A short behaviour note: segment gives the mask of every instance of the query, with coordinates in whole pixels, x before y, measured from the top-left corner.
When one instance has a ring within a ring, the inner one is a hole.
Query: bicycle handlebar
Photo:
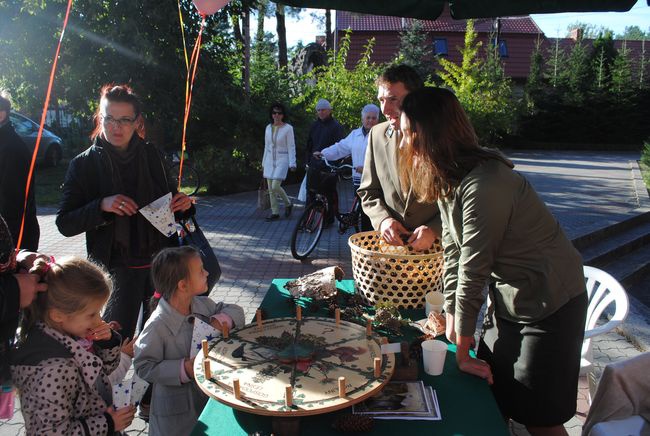
[[[347,168],[354,169],[353,165],[345,164],[339,165],[339,166],[331,164],[325,157],[321,155],[320,158],[325,164],[328,168],[335,170],[341,170]]]

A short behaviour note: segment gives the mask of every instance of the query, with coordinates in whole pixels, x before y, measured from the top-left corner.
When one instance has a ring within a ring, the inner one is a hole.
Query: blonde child
[[[121,339],[100,316],[100,312],[108,299],[111,288],[110,278],[102,269],[83,259],[69,258],[59,263],[48,262],[44,278],[48,285],[48,291],[40,294],[31,306],[26,309],[23,331],[23,340],[11,357],[11,375],[19,392],[27,435],[63,434],[72,435],[110,435],[123,430],[131,424],[135,409],[131,406],[115,411],[112,406],[112,391],[106,375],[118,366]]]
[[[193,379],[193,363],[190,354],[194,319],[198,318],[211,323],[218,331],[226,324],[230,329],[244,325],[244,313],[242,307],[213,302],[209,297],[198,296],[207,291],[207,273],[204,269],[199,253],[193,247],[164,248],[154,259],[152,265],[152,277],[156,291],[152,303],[156,306],[138,338],[135,345],[134,367],[138,376],[153,384],[153,388],[149,421],[149,434],[153,436],[160,435],[189,435],[208,399],[199,389]]]

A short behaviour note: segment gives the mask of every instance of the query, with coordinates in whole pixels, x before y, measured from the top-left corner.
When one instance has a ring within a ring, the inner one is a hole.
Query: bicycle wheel
[[[291,252],[293,257],[298,260],[304,260],[314,250],[321,236],[324,222],[324,209],[322,204],[316,203],[308,206],[301,216],[296,226],[293,231],[291,239]]]
[[[355,231],[354,233],[357,233],[361,231],[361,202],[356,198],[353,204],[353,208],[350,212],[336,215],[339,222],[339,226],[338,231],[341,235],[346,233],[348,229],[353,227]]]
[[[350,213],[351,215],[351,221],[353,228],[354,226],[355,233],[360,233],[362,226],[362,221],[361,216],[362,208],[360,199],[356,195],[355,197],[352,210]]]
[[[195,195],[199,191],[200,187],[200,180],[199,175],[196,169],[190,165],[184,162],[183,168],[181,184],[181,191],[188,195]],[[170,173],[173,179],[178,183],[178,176],[180,164],[175,162],[170,168]]]

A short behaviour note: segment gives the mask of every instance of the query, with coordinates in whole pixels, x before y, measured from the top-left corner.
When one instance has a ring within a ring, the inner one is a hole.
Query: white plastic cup
[[[447,350],[447,345],[445,342],[438,340],[428,340],[422,342],[421,347],[422,345],[423,363],[424,369],[427,374],[435,376],[442,374],[445,362]]]
[[[444,300],[444,296],[441,292],[434,291],[428,292],[425,296],[425,315],[428,317],[431,311],[438,313],[442,313]]]

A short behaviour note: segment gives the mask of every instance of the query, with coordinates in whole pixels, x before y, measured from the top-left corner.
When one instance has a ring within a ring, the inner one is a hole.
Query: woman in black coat
[[[25,191],[32,155],[27,146],[15,131],[9,118],[9,114],[11,110],[11,102],[8,95],[3,92],[0,96],[0,212],[3,216],[10,230],[14,243],[17,243],[22,219],[25,196]],[[34,195],[34,181],[33,178],[28,199],[25,217],[25,225],[20,248],[24,248],[33,251],[38,249],[40,230],[37,219]]]
[[[140,100],[128,85],[107,85],[102,88],[99,107],[95,116],[96,127],[91,137],[94,141],[92,146],[74,158],[70,163],[63,187],[63,197],[55,222],[64,236],[72,236],[85,232],[88,256],[107,267],[114,279],[115,288],[109,300],[104,316],[106,321],[117,321],[121,327],[121,336],[133,337],[141,304],[144,310],[143,322],[148,317],[147,304],[154,292],[150,277],[150,264],[153,255],[163,248],[177,243],[175,237],[166,237],[142,216],[137,210],[171,191],[173,196],[171,207],[177,219],[186,218],[195,213],[190,197],[177,191],[176,181],[171,178],[159,150],[150,143],[145,142]]]

